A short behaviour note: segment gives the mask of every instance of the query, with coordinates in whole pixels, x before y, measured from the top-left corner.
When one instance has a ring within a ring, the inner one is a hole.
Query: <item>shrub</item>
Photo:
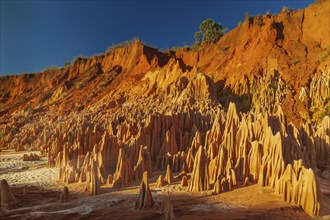
[[[83,87],[84,85],[84,83],[82,82],[78,82],[76,85],[76,89],[79,89]]]
[[[193,50],[199,50],[200,46],[201,46],[201,42],[194,42],[193,46],[192,47]]]
[[[136,37],[132,39],[127,41],[122,42],[115,44],[111,45],[113,46],[108,47],[106,52],[108,53],[120,48],[124,48],[129,46],[135,42],[137,40],[138,40],[140,39]]]
[[[84,73],[85,73],[93,69],[93,66],[88,66],[90,67],[86,67],[83,72]]]
[[[322,51],[318,56],[318,60],[321,61],[325,60],[330,54],[330,45],[325,49],[327,50]]]
[[[67,68],[71,67],[71,62],[65,62],[64,67]]]
[[[299,63],[301,61],[297,58],[292,58],[291,60],[291,64],[295,65]]]
[[[106,86],[108,83],[107,81],[102,81],[98,83],[97,88],[100,89]]]
[[[84,55],[80,55],[78,56],[73,58],[72,64],[73,63],[74,63],[78,61],[81,62],[84,58],[85,60],[85,56]]]
[[[43,71],[45,72],[46,71],[53,71],[58,70],[61,68],[56,66],[52,66],[48,67],[49,66],[45,67]]]
[[[289,7],[285,6],[283,6],[281,12],[283,12],[288,13],[293,12],[293,9]]]
[[[18,133],[19,133],[19,128],[15,126],[14,125],[11,129],[11,133],[14,135]]]
[[[222,47],[219,46],[218,48],[220,51],[225,52],[229,50],[230,48],[230,46],[226,46]]]
[[[259,27],[263,26],[264,24],[262,17],[263,16],[258,16],[257,19],[257,23]]]
[[[175,52],[181,49],[181,47],[177,46],[176,46],[169,48],[168,51],[172,51]]]

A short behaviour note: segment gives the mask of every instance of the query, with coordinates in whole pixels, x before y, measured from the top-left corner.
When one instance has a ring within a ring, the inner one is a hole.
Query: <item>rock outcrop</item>
[[[16,205],[16,201],[12,192],[9,185],[5,179],[2,179],[0,182],[0,206],[1,210],[11,209],[15,207]]]
[[[154,203],[149,185],[148,178],[148,173],[146,170],[143,174],[142,181],[141,180],[140,191],[137,200],[135,204],[135,209],[141,210],[144,209],[148,209],[153,207]]]
[[[66,185],[63,189],[63,191],[60,196],[60,203],[65,203],[69,201],[69,190],[67,186]]]
[[[41,150],[41,157],[47,157],[49,166],[59,168],[61,179],[67,184],[84,183],[88,192],[98,194],[102,185],[118,188],[127,186],[142,179],[138,208],[152,205],[150,192],[143,176],[146,171],[150,178],[156,172],[165,173],[165,178],[159,177],[156,186],[161,187],[165,182],[171,184],[174,179],[181,179],[181,185],[192,191],[212,190],[215,194],[234,189],[238,185],[256,184],[270,187],[283,196],[284,200],[302,206],[309,215],[318,215],[321,208],[318,183],[315,175],[329,176],[330,147],[329,90],[329,38],[322,33],[329,33],[328,17],[324,18],[330,9],[329,1],[320,1],[303,10],[275,15],[259,16],[263,24],[259,25],[256,17],[251,17],[221,38],[217,43],[203,46],[198,50],[183,48],[176,51],[161,51],[144,45],[138,40],[119,48],[110,50],[106,54],[75,60],[70,68],[48,70],[41,73],[0,77],[0,149],[31,150]],[[297,169],[296,161],[301,161]]]
[[[30,155],[26,154],[23,155],[23,161],[36,161],[40,160],[40,159],[39,155],[38,155],[34,153],[30,153]]]
[[[203,146],[200,146],[199,149],[196,154],[195,159],[193,170],[191,175],[191,179],[189,182],[188,191],[202,191],[207,190],[209,189],[208,174],[207,156],[206,155]]]

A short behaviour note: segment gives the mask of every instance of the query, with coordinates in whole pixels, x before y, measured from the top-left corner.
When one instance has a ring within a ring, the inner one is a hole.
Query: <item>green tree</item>
[[[195,40],[201,43],[214,43],[220,39],[224,34],[224,32],[225,32],[220,23],[216,23],[213,21],[214,20],[210,18],[205,20],[200,24],[199,29],[194,35]]]

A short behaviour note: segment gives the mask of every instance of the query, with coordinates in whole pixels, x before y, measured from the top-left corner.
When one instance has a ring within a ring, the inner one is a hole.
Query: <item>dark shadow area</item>
[[[247,94],[249,93],[238,95],[240,94],[236,94],[229,88],[227,87],[218,92],[218,97],[219,101],[221,104],[225,109],[227,112],[230,102],[231,102],[235,103],[237,111],[238,112],[242,113],[246,113],[249,111],[250,111],[252,104],[252,94]]]
[[[284,40],[284,36],[283,32],[284,28],[283,22],[274,22],[272,25],[272,29],[273,27],[276,31],[276,39],[274,40],[278,41],[282,41]]]

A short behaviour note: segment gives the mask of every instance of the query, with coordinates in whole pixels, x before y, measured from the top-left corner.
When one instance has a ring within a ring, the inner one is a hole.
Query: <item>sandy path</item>
[[[45,188],[58,188],[57,184],[59,176],[58,175],[59,173],[57,168],[47,168],[47,158],[43,157],[38,161],[22,161],[23,154],[28,154],[33,153],[40,154],[39,151],[20,152],[18,153],[10,151],[6,152],[1,152],[0,157],[0,179],[6,179],[8,183],[12,186],[18,186],[22,185],[37,186]]]

